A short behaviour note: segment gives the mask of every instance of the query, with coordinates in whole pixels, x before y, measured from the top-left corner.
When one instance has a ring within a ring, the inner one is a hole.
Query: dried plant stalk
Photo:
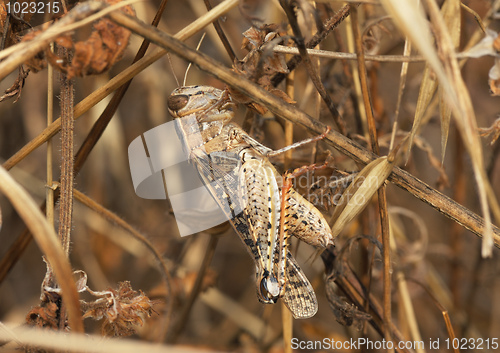
[[[33,200],[21,186],[15,182],[6,170],[0,167],[0,189],[9,199],[32,233],[37,243],[49,262],[50,262],[63,293],[63,302],[65,303],[68,316],[69,324],[74,332],[83,332],[83,326],[80,309],[79,298],[69,262],[55,234],[53,229],[48,223]]]

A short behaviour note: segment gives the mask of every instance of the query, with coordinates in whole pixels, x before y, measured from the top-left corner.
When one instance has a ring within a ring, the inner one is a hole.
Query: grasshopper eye
[[[180,110],[186,106],[189,100],[189,96],[180,94],[182,95],[171,95],[167,100],[167,105],[170,110],[174,112],[176,112]]]

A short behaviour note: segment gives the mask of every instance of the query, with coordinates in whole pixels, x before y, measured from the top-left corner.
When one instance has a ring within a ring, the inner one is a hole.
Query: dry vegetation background
[[[229,225],[181,239],[168,201],[141,199],[135,195],[129,171],[127,147],[135,137],[171,119],[166,106],[166,98],[183,78],[188,62],[172,54],[170,64],[165,56],[137,74],[102,135],[74,178],[74,206],[68,232],[70,236],[69,261],[73,270],[85,270],[92,291],[118,290],[120,282],[129,281],[135,293],[114,293],[123,307],[121,314],[131,317],[114,319],[106,306],[86,308],[86,315],[104,320],[84,319],[86,334],[131,334],[129,323],[140,324],[132,337],[145,343],[158,341],[196,351],[207,350],[252,352],[263,351],[282,352],[290,318],[281,317],[282,305],[260,305],[255,294],[254,267],[243,245]],[[337,278],[337,285],[325,278],[325,262],[331,265],[330,258],[318,256],[309,245],[293,243],[293,252],[316,290],[320,311],[311,319],[293,321],[293,336],[302,340],[321,340],[328,337],[343,341],[355,337],[368,337],[375,342],[387,338],[425,341],[441,338],[440,351],[446,351],[444,338],[500,339],[500,266],[497,247],[490,258],[481,258],[481,238],[390,182],[385,189],[395,245],[391,249],[391,282],[384,281],[383,253],[367,239],[382,241],[377,198],[339,234],[333,253],[344,267]],[[400,84],[405,35],[386,11],[391,2],[369,1],[346,5],[339,1],[297,1],[299,23],[306,42],[318,31],[315,21],[323,23],[349,7],[358,14],[338,21],[338,26],[319,44],[321,49],[333,52],[354,52],[357,39],[366,54],[395,55],[395,62],[366,60],[360,67],[355,60],[334,58],[310,59],[344,123],[348,137],[370,150],[359,70],[366,70],[370,105],[382,155],[388,155],[396,112],[399,108],[396,144],[401,143],[419,114],[422,118],[407,164],[398,159],[397,165],[478,215],[483,215],[473,165],[479,155],[470,153],[455,120],[451,119],[444,163],[441,167],[442,112],[438,93],[422,108],[416,104],[428,57],[409,63],[404,91]],[[74,155],[86,140],[113,94],[93,100],[91,94],[130,65],[143,39],[133,33],[121,59],[104,73],[73,78],[74,102],[70,100],[61,85],[57,68],[53,72],[54,90],[49,92],[47,69],[29,73],[22,89],[0,103],[0,159],[3,164],[29,142],[40,137],[47,124],[47,96],[54,96],[54,120],[61,115],[61,107],[89,100],[93,106],[74,122]],[[0,349],[13,350],[31,337],[15,330],[16,326],[26,324],[61,327],[60,310],[49,306],[46,302],[61,304],[57,293],[40,305],[40,288],[46,272],[40,245],[24,233],[27,226],[1,188],[0,199],[0,331],[5,342]],[[500,196],[500,142],[490,143],[498,130],[499,99],[491,93],[499,88],[487,76],[496,59],[491,56],[468,59],[461,71],[479,128],[493,127],[481,141],[484,169],[493,189],[486,192]],[[288,20],[278,1],[243,1],[218,20],[239,60],[248,53],[240,48],[244,32],[254,25],[277,23],[286,32]],[[499,1],[462,1],[467,10],[456,1],[446,1],[458,5],[448,18],[456,19],[452,34],[459,34],[457,51],[461,53],[480,27],[474,13],[493,31],[499,31],[498,12]],[[46,142],[23,158],[7,166],[10,176],[25,188],[38,206],[46,199],[47,162]],[[334,172],[333,167],[346,172],[359,171],[364,165],[331,147],[336,144],[323,142],[294,151],[292,160],[286,161],[289,169],[334,158],[325,176]],[[242,106],[237,111],[237,121],[267,146],[277,149],[286,145],[285,122],[269,113],[263,117]],[[311,116],[338,130],[302,64],[294,70],[296,106]],[[173,35],[207,12],[202,0],[169,0],[158,27]],[[207,33],[199,50],[231,69],[232,61],[212,26],[206,26],[184,42],[195,49],[203,33]],[[99,344],[79,343],[69,351],[80,351],[83,345],[91,351],[162,350],[162,346],[136,347],[109,339]],[[56,133],[51,140],[53,180],[59,180],[69,139]],[[161,5],[159,0],[146,0],[133,3],[137,18],[150,24]],[[187,75],[187,85],[202,84],[223,88],[225,84],[194,66]],[[0,93],[12,86],[18,76],[17,64],[9,76],[0,62]],[[342,315],[331,310],[333,293],[346,297],[340,301],[359,305],[357,311],[346,305]],[[85,41],[92,29],[85,27],[58,44]],[[312,135],[310,131],[294,123],[294,142]],[[3,32],[5,50],[21,38]],[[359,290],[362,283],[369,292],[371,320],[366,320],[367,295]],[[167,281],[153,250],[160,254],[169,275]],[[391,301],[393,328],[387,319],[387,300]],[[99,297],[86,292],[80,295],[88,303]],[[430,2],[441,6],[443,1],[422,1],[429,12]],[[61,220],[56,203],[55,229]],[[436,51],[446,63],[446,50]],[[333,208],[322,208],[325,215],[332,215]],[[355,321],[350,327],[336,321]],[[96,203],[83,205],[86,196]],[[278,168],[283,171],[283,160],[277,160]],[[494,228],[497,246],[500,232]],[[3,31],[9,27],[2,16]],[[27,208],[18,194],[21,209]],[[413,45],[412,57],[419,54]],[[151,247],[139,237],[147,237]],[[49,343],[65,341],[53,338]]]

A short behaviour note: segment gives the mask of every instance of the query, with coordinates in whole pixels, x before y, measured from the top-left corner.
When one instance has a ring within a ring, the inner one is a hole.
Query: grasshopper
[[[280,297],[295,318],[310,318],[317,312],[318,306],[316,296],[310,283],[288,249],[289,237],[293,235],[305,242],[317,247],[323,248],[333,243],[333,236],[327,222],[319,211],[309,202],[289,186],[282,194],[278,181],[281,176],[270,162],[269,158],[290,149],[295,148],[318,138],[303,141],[275,152],[254,139],[236,124],[230,122],[233,117],[233,103],[226,91],[207,86],[186,86],[175,89],[167,101],[170,114],[180,122],[179,136],[191,160],[196,166],[201,178],[215,200],[222,209],[255,261],[257,296],[262,303],[276,303]]]

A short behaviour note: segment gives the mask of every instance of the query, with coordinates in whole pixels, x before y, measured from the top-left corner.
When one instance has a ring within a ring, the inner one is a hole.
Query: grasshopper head
[[[229,107],[229,100],[225,94],[225,91],[209,86],[186,86],[176,88],[171,94],[167,101],[168,108],[171,115],[175,118],[179,118],[193,114],[195,113],[200,123],[203,118],[215,114],[220,114],[222,110],[227,110]]]
[[[264,271],[262,275],[257,277],[258,295],[260,301],[264,303],[270,303],[275,304],[279,298],[281,290],[278,282],[274,276],[270,275],[268,271]]]

